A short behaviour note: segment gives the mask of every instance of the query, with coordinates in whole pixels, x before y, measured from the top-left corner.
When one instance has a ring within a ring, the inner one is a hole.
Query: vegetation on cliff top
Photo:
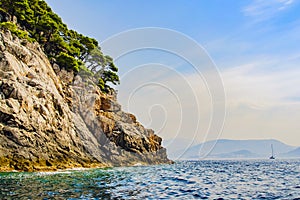
[[[0,28],[10,30],[13,34],[22,39],[26,39],[31,42],[35,41],[40,44],[52,64],[56,63],[62,68],[76,72],[74,73],[82,72],[93,76],[102,91],[108,91],[110,88],[108,84],[111,83],[115,85],[119,83],[119,78],[117,74],[118,69],[114,64],[112,58],[103,54],[97,40],[83,35],[73,30],[69,30],[58,15],[54,13],[44,0],[16,0],[12,1],[4,0],[0,0]]]

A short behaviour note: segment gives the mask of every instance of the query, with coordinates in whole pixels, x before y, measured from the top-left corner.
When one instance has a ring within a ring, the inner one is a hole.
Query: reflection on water
[[[171,165],[103,169],[99,169],[79,171],[71,171],[51,173],[0,173],[0,199],[112,199],[139,199],[143,198],[152,199],[168,199],[172,198],[183,199],[203,199],[207,198],[212,199],[222,197],[226,199],[294,199],[300,197],[300,160],[286,160],[264,161],[184,161]]]

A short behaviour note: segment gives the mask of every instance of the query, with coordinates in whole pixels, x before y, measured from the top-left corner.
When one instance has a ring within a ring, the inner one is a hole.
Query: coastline
[[[24,172],[29,173],[52,173],[58,172],[58,173],[62,172],[62,173],[66,172],[79,171],[84,171],[98,169],[103,169],[119,167],[133,167],[152,166],[164,164],[171,165],[175,163],[174,161],[173,161],[169,163],[151,164],[150,164],[138,162],[126,165],[120,165],[116,166],[105,164],[94,163],[83,167],[84,166],[71,166],[63,168],[57,168],[57,166],[49,167],[40,167],[40,168],[35,166],[33,170],[16,170],[12,168],[8,168],[0,167],[0,174],[3,173],[20,173]]]

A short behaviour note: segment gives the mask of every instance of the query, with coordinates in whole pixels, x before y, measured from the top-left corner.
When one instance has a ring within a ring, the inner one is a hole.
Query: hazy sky
[[[152,27],[165,28],[169,31],[174,30],[175,36],[165,37],[155,36],[152,40],[157,42],[161,39],[162,43],[169,48],[180,48],[181,52],[177,54],[159,49],[142,49],[129,51],[115,60],[120,70],[121,84],[118,88],[119,92],[119,99],[124,109],[137,115],[138,120],[148,127],[156,130],[164,139],[169,140],[175,138],[185,141],[200,141],[219,138],[238,139],[267,139],[272,138],[280,140],[288,144],[300,146],[300,1],[292,0],[191,0],[187,1],[171,0],[160,1],[116,0],[109,1],[93,0],[46,0],[49,4],[70,28],[99,40],[106,47],[120,33],[137,28]],[[190,54],[192,59],[201,60],[203,66],[216,66],[219,73],[213,71],[214,75],[219,75],[223,84],[222,88],[216,88],[208,79],[213,75],[198,65],[201,75],[195,71],[192,61],[185,58]],[[225,124],[221,133],[217,131],[221,127],[213,128],[215,118],[222,118],[225,113],[219,106],[223,105],[226,110]],[[199,44],[204,49],[196,54],[192,46],[184,45],[180,42],[183,37]],[[133,35],[130,40],[119,40],[121,44],[113,46],[116,50],[124,46],[128,47],[135,42]],[[144,34],[136,36],[137,41],[144,37],[151,39],[147,28]],[[216,91],[220,92],[220,98],[213,98]],[[111,50],[103,48],[103,51],[115,55]],[[223,89],[225,96],[222,102],[222,93],[218,89]],[[213,61],[208,63],[209,57]]]

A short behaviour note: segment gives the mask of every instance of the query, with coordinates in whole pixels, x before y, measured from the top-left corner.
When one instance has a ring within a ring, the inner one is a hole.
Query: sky
[[[55,12],[60,15],[68,27],[98,40],[103,51],[113,57],[120,71],[121,83],[118,87],[118,99],[124,110],[135,114],[139,120],[148,128],[152,128],[171,146],[177,142],[196,143],[214,139],[277,139],[290,145],[300,146],[300,37],[300,1],[292,0],[194,0],[187,1],[173,0],[158,1],[116,0],[109,1],[97,0],[45,0]]]

